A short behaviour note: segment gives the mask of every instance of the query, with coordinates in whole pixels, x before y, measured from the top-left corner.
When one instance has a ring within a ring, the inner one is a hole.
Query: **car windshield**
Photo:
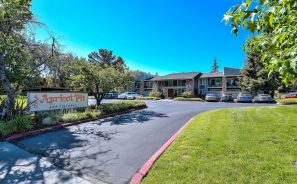
[[[207,94],[207,96],[215,96],[215,94],[209,93],[211,94]]]
[[[266,97],[270,97],[270,95],[266,94],[261,94],[258,96]]]
[[[249,93],[241,93],[241,96],[251,96],[251,94]]]

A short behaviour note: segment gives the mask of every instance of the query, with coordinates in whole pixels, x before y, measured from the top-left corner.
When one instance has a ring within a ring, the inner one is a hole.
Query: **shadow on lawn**
[[[137,111],[126,114],[120,115],[113,117],[108,118],[100,120],[99,121],[97,124],[99,125],[110,122],[112,126],[113,125],[122,125],[130,123],[143,123],[152,119],[153,118],[168,118],[168,116],[164,113],[160,113],[152,111],[147,111],[143,110],[141,111]]]

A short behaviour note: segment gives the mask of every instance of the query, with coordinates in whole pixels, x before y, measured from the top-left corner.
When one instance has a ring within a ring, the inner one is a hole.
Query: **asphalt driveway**
[[[131,113],[96,121],[73,126],[63,129],[28,138],[17,142],[18,146],[34,155],[47,157],[53,165],[90,182],[97,183],[105,182],[108,183],[128,183],[133,176],[153,153],[156,151],[180,128],[195,115],[204,111],[221,108],[238,107],[255,106],[266,105],[264,104],[219,103],[189,102],[164,101],[147,101],[148,109],[137,111]]]

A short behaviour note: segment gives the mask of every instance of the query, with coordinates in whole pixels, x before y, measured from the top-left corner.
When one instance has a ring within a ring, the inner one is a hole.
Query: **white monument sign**
[[[79,108],[88,106],[88,93],[72,92],[28,92],[27,95],[28,101],[28,105],[30,105],[30,110],[28,110],[32,112],[39,111],[48,111],[52,110],[69,109]]]

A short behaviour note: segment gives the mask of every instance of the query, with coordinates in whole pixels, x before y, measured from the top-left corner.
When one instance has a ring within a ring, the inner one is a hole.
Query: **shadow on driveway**
[[[141,111],[137,111],[127,114],[125,114],[113,117],[100,120],[99,121],[97,124],[100,125],[104,123],[110,122],[110,125],[122,125],[130,123],[143,123],[147,121],[149,121],[154,118],[168,118],[168,116],[164,113],[160,113],[152,111],[147,111],[143,110]]]

